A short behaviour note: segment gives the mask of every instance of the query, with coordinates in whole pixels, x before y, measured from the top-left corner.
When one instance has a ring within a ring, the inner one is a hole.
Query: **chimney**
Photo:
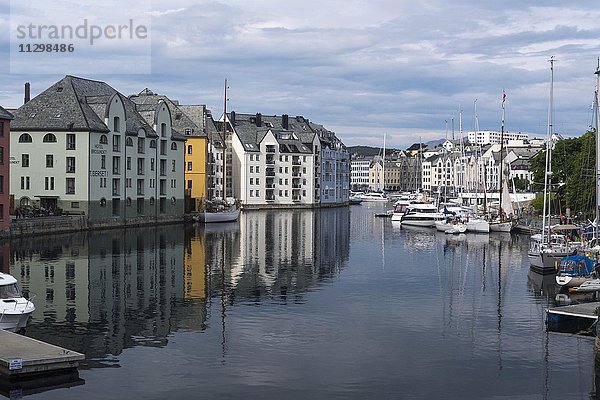
[[[287,114],[283,114],[282,117],[282,126],[284,130],[288,130],[289,126],[288,120],[288,116]]]
[[[31,98],[30,88],[30,84],[31,83],[27,82],[25,84],[24,102],[24,104],[25,104],[29,102]]]
[[[256,125],[257,127],[261,127],[262,125],[262,119],[261,121],[262,114],[260,113],[256,113]]]
[[[236,116],[234,111],[231,111],[230,114],[230,122],[232,127],[235,127],[235,121],[236,123],[235,118]]]

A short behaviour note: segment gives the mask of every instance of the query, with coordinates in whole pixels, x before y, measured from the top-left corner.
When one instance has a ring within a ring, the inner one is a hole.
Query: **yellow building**
[[[207,192],[206,187],[207,178],[206,174],[207,164],[207,136],[187,136],[185,158],[185,197],[190,199],[189,204],[190,211],[196,211],[201,209],[202,203],[206,197]]]

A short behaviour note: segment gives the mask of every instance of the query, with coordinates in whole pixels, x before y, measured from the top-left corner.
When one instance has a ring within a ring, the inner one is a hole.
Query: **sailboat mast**
[[[595,72],[596,78],[596,84],[594,102],[595,125],[596,145],[596,195],[595,230],[595,235],[597,238],[600,224],[600,131],[599,133],[600,125],[600,114],[599,110],[600,98],[600,58]]]
[[[502,207],[503,193],[504,167],[504,160],[503,156],[504,148],[504,134],[505,112],[505,104],[506,94],[503,89],[502,106],[501,132],[500,141],[501,141],[500,154],[500,158],[499,181],[499,216],[502,222],[503,220],[503,211]]]
[[[223,200],[226,204],[227,202],[226,175],[226,146],[227,124],[227,79],[225,79],[224,88],[224,114],[223,121],[222,150],[222,161],[223,165],[222,170]]]
[[[551,65],[551,74],[550,91],[548,107],[548,123],[547,134],[545,167],[544,194],[543,219],[542,224],[542,243],[546,242],[544,238],[547,229],[548,236],[550,233],[546,225],[547,212],[550,213],[550,179],[552,174],[551,169],[551,157],[553,134],[553,91],[554,71],[553,67],[554,61],[554,56],[552,56],[549,61]],[[548,215],[548,225],[550,223]]]
[[[385,192],[385,163],[386,143],[386,135],[384,132],[383,145],[383,149],[382,168],[382,176],[383,188],[383,192]]]

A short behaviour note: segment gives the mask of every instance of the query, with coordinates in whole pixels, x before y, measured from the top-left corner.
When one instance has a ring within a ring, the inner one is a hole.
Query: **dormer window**
[[[43,141],[45,143],[55,143],[57,140],[55,135],[51,133],[49,133],[44,136]]]
[[[27,133],[23,133],[25,134],[20,135],[19,139],[19,143],[32,143],[32,136]]]

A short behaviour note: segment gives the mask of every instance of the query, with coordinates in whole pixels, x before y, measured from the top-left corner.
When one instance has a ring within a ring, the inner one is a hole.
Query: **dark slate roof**
[[[0,107],[0,119],[8,120],[12,120],[14,117],[13,115],[1,106]]]
[[[163,95],[159,95],[146,88],[136,95],[129,96],[129,99],[136,104],[138,110],[146,119],[150,124],[149,118],[154,118],[154,114],[157,106],[160,101],[164,101],[171,113],[172,119],[172,128],[179,134],[185,134],[186,130],[191,130],[191,135],[198,136],[205,136],[206,132],[203,121],[204,121],[203,115],[205,106],[201,105],[197,106],[183,106]],[[194,114],[194,119],[189,115]]]
[[[343,145],[333,132],[328,130],[321,125],[313,123],[302,116],[287,116],[287,126],[284,125],[285,116],[254,114],[233,113],[234,117],[230,114],[227,115],[229,119],[234,119],[234,126],[235,132],[247,151],[258,151],[258,146],[268,131],[271,131],[275,136],[280,146],[281,152],[300,153],[312,153],[314,138],[318,137],[322,145],[332,148],[336,148],[340,146],[345,149]],[[257,126],[257,119],[260,118],[260,126]]]
[[[104,120],[108,101],[115,95],[120,97],[125,105],[126,115],[126,134],[137,135],[138,128],[144,128],[150,137],[156,134],[154,130],[137,112],[133,103],[126,97],[104,82],[91,80],[68,75],[19,108],[15,113],[15,119],[11,125],[11,130],[53,130],[110,132]]]

